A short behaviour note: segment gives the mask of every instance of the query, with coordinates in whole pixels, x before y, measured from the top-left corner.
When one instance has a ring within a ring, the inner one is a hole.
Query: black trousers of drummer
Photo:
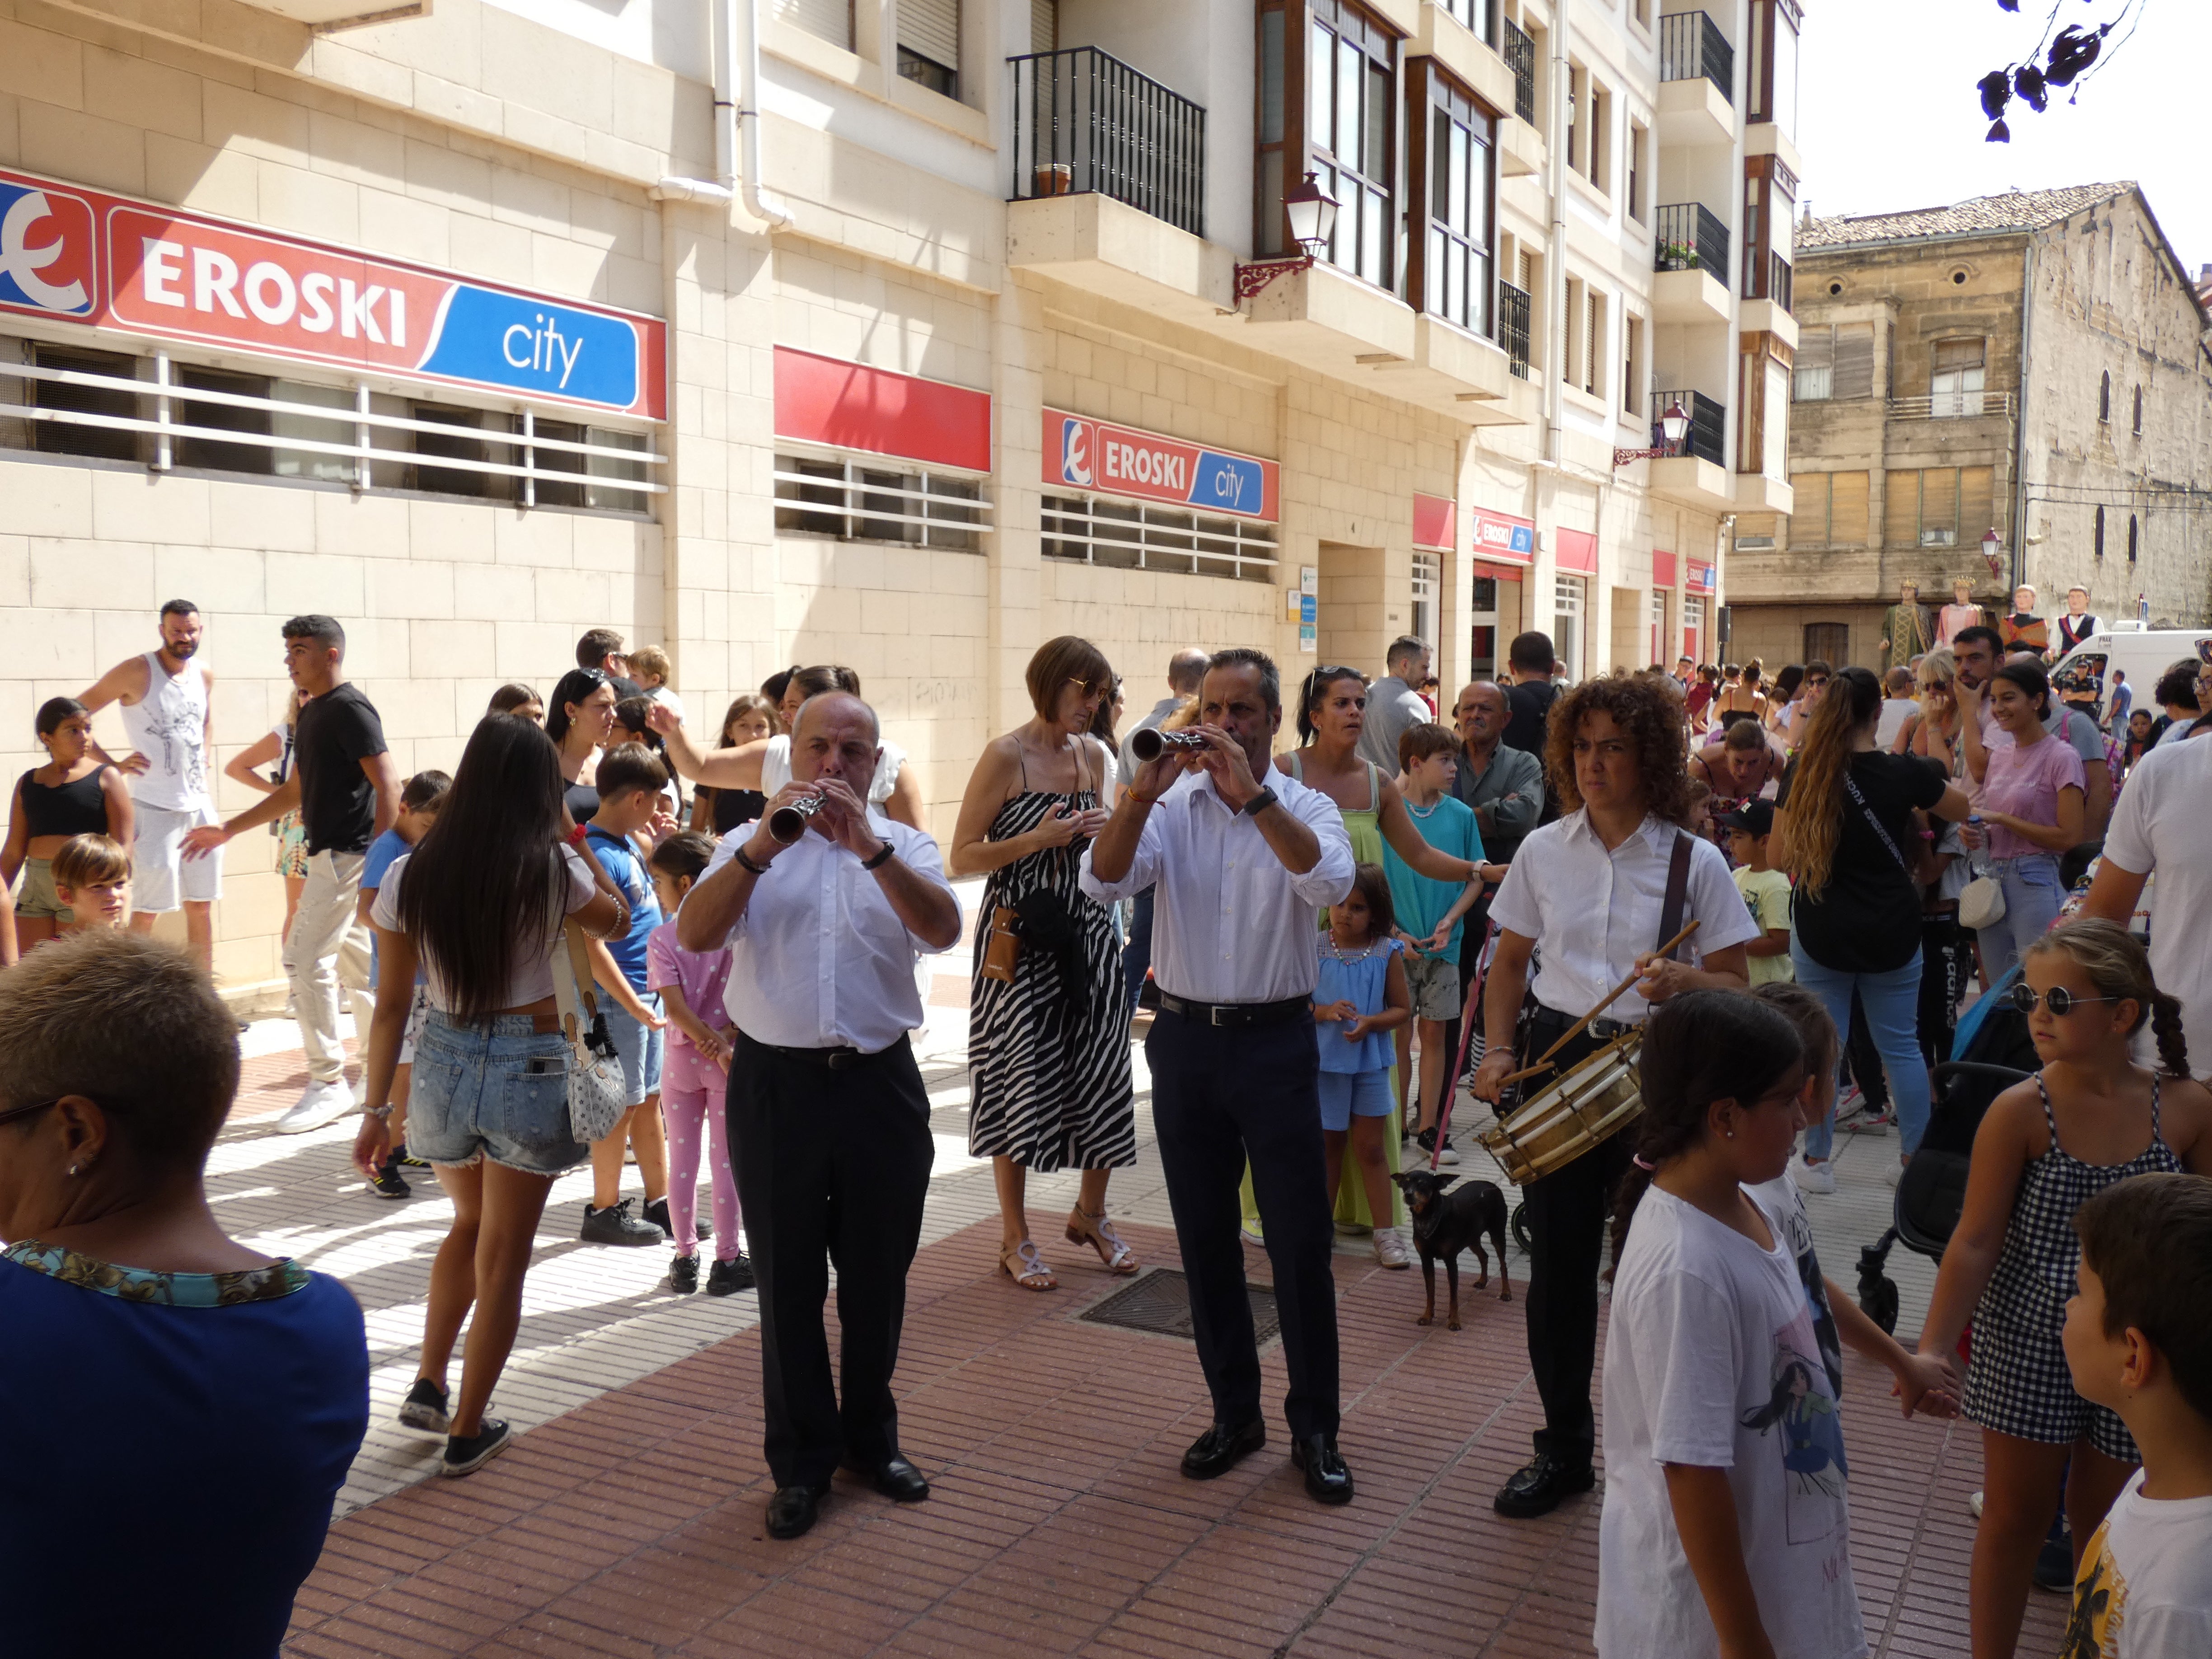
[[[1339,1423],[1339,1352],[1332,1260],[1334,1233],[1319,1115],[1317,1030],[1310,1016],[1266,1026],[1212,1026],[1162,1009],[1146,1039],[1155,1127],[1191,1298],[1194,1336],[1218,1421],[1237,1427],[1261,1417],[1261,1370],[1245,1277],[1239,1187],[1249,1158],[1273,1273],[1289,1380],[1285,1414],[1292,1436],[1335,1435]]]
[[[908,1271],[916,1253],[933,1149],[926,1092],[908,1040],[838,1068],[740,1035],[726,1097],[730,1143],[760,1302],[766,1458],[776,1486],[826,1486],[842,1462],[876,1467],[898,1451],[897,1414],[890,1388],[901,1339]],[[823,1316],[830,1264],[836,1265],[841,1340],[838,1386],[834,1386]]]
[[[1563,1167],[1522,1188],[1533,1246],[1524,1298],[1528,1350],[1546,1421],[1533,1438],[1537,1455],[1550,1454],[1572,1468],[1586,1468],[1593,1462],[1596,1437],[1591,1391],[1597,1333],[1598,1283],[1614,1194],[1632,1155],[1632,1136],[1619,1133]],[[1528,1024],[1518,1063],[1523,1066],[1550,1046],[1574,1019],[1541,1006]],[[1567,1043],[1554,1058],[1555,1069],[1530,1082],[1537,1086],[1559,1078],[1604,1042],[1584,1033]]]

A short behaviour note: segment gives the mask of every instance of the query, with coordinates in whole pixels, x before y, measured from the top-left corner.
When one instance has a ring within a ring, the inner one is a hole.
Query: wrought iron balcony
[[[1707,14],[1701,11],[1671,14],[1661,17],[1660,46],[1661,80],[1664,82],[1706,78],[1718,88],[1723,98],[1733,103],[1733,49],[1722,30]]]
[[[1536,71],[1535,53],[1533,40],[1510,18],[1501,18],[1503,43],[1500,53],[1515,76],[1515,113],[1523,120],[1534,123],[1536,112],[1535,98]]]
[[[1655,447],[1666,443],[1662,422],[1666,411],[1678,402],[1691,420],[1685,439],[1675,453],[1725,466],[1725,407],[1718,401],[1694,390],[1658,390],[1653,393],[1651,406],[1651,441]]]
[[[1012,58],[1014,117],[1012,201],[1085,192],[1106,195],[1195,235],[1204,235],[1206,110],[1102,51],[1082,47]]]
[[[1510,371],[1514,376],[1527,380],[1529,369],[1531,302],[1529,294],[1501,279],[1498,284],[1498,343],[1508,354]]]
[[[1724,283],[1729,264],[1730,234],[1720,218],[1699,203],[1660,205],[1656,210],[1655,270],[1661,271],[1703,269]]]

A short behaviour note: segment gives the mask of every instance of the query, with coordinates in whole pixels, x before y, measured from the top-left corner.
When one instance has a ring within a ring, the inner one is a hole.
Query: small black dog
[[[1507,1207],[1501,1188],[1488,1181],[1477,1180],[1449,1193],[1458,1177],[1423,1169],[1400,1172],[1392,1177],[1401,1188],[1413,1218],[1414,1238],[1421,1261],[1426,1292],[1425,1310],[1416,1323],[1425,1326],[1434,1323],[1434,1267],[1440,1259],[1443,1264],[1449,1288],[1448,1329],[1459,1331],[1457,1255],[1463,1249],[1473,1249],[1482,1269],[1474,1288],[1486,1288],[1490,1273],[1481,1238],[1486,1234],[1498,1252],[1503,1302],[1512,1300],[1506,1255]]]

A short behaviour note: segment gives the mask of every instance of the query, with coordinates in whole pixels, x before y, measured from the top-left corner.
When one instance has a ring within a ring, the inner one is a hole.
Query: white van
[[[2079,705],[2094,697],[2100,720],[2106,708],[2112,670],[2122,670],[2132,692],[2131,708],[2149,710],[2154,720],[2161,711],[2151,696],[2157,681],[2170,667],[2185,659],[2197,660],[2212,647],[2212,628],[2149,629],[2122,625],[2092,635],[2068,653],[2050,671],[2053,688],[2064,700]]]

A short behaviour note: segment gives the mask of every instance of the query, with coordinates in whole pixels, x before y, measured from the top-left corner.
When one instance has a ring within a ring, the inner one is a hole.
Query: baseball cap
[[[1753,799],[1736,810],[1722,816],[1718,821],[1724,828],[1741,830],[1754,837],[1765,837],[1771,833],[1774,813],[1773,803],[1763,799]]]

